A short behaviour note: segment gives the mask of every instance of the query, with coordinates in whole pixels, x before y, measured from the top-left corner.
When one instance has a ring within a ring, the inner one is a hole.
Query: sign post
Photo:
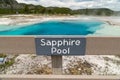
[[[52,63],[52,73],[56,75],[62,75],[63,71],[62,73],[62,56],[61,55],[57,56],[58,55],[53,55],[52,57],[51,55]]]
[[[86,43],[86,38],[84,37],[71,37],[73,38],[69,37],[37,37],[36,39],[35,37],[36,51],[37,55],[50,55],[52,60],[52,70],[53,74],[58,75],[62,75],[62,55],[85,55]]]

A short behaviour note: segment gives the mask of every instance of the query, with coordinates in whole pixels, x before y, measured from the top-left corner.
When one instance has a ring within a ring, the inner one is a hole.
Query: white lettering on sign
[[[79,46],[80,44],[80,40],[70,40],[72,39],[67,40],[63,39],[64,40],[54,40],[50,41],[50,40],[41,39],[41,43],[40,41],[41,44],[39,45],[44,46],[53,46],[51,47],[58,46],[56,47],[65,46],[73,46],[74,45]]]
[[[61,54],[69,54],[70,52],[70,48],[59,49],[55,47],[52,47],[51,49],[51,53],[54,54],[54,53]]]
[[[51,54],[57,53],[58,54],[70,54],[70,47],[64,48],[62,49],[58,47],[65,46],[80,46],[80,42],[81,44],[80,40],[70,40],[72,39],[65,40],[67,39],[59,40],[51,40],[41,39],[40,41],[40,45],[43,46],[51,46]]]

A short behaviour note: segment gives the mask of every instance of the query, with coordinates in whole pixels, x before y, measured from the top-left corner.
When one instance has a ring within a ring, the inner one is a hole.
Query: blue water
[[[27,26],[23,25],[18,27],[11,26],[9,27],[13,27],[9,29],[8,27],[10,26],[0,26],[1,27],[0,30],[0,35],[83,35],[94,34],[96,30],[100,29],[101,27],[99,26],[103,24],[103,22],[97,21],[79,21],[75,20],[77,21],[48,21],[40,23],[29,25],[25,25]],[[7,29],[2,29],[5,28]]]

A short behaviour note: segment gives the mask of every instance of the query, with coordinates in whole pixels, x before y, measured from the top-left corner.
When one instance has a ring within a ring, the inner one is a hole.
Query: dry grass
[[[75,65],[74,65],[70,63],[67,65],[69,66],[67,70],[65,70],[65,74],[79,75],[86,74],[87,75],[91,75],[93,72],[92,67],[87,61],[83,62],[81,61],[77,61]]]
[[[31,71],[26,74],[52,74],[52,69],[46,65],[43,65],[43,66],[39,68],[35,68]]]

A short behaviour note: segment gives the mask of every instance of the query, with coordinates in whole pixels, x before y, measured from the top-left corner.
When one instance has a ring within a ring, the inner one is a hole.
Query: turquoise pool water
[[[48,21],[40,23],[29,25],[13,26],[8,26],[0,25],[0,35],[83,35],[94,34],[97,29],[98,31],[101,27],[100,26],[105,23],[98,21],[76,21],[78,20],[72,21],[73,20],[69,21],[65,20],[64,21],[60,20],[62,21]]]

